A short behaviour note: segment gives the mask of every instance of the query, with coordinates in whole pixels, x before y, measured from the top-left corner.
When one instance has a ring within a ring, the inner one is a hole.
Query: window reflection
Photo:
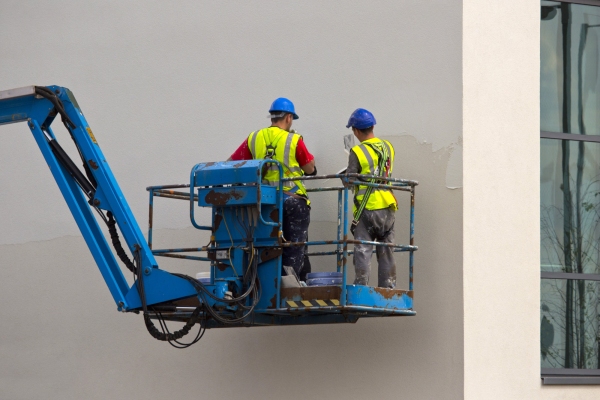
[[[600,368],[598,347],[600,302],[600,282],[596,281],[549,279],[543,279],[541,287],[541,368],[565,368],[596,369]]]
[[[542,1],[541,22],[541,130],[545,131],[596,135],[600,135],[600,78],[598,80],[600,47],[600,7],[550,1]]]
[[[541,267],[543,272],[600,273],[600,143],[541,139],[541,216]]]

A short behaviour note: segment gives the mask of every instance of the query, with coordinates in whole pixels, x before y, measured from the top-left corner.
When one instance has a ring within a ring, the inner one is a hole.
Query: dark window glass
[[[587,5],[541,0],[541,78],[540,87],[541,147],[541,207],[540,211],[541,245],[541,366],[544,375],[600,375],[600,145],[599,141],[600,128],[600,7]],[[573,140],[562,140],[572,136]]]
[[[562,140],[541,139],[541,185],[540,189],[541,201],[540,217],[541,237],[541,272],[559,272],[600,274],[600,143]]]
[[[542,1],[541,18],[541,131],[596,135],[600,135],[600,81],[599,77],[600,37],[600,7],[551,1]]]
[[[541,368],[562,368],[595,369],[600,368],[598,346],[599,335],[600,291],[600,281],[594,281],[552,279],[543,279],[541,285]]]

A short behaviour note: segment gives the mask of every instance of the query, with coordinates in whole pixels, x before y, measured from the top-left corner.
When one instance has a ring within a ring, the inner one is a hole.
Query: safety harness
[[[263,140],[265,141],[266,149],[266,153],[264,159],[275,160],[275,153],[279,142],[284,135],[279,134],[276,138],[275,141],[271,143],[267,143],[267,142],[263,134]],[[268,173],[269,169],[274,168],[278,168],[274,165],[265,164],[263,165],[262,174],[263,178]],[[285,192],[288,193],[295,194],[299,189],[298,185],[294,185],[294,187]],[[292,170],[288,164],[288,160],[283,160],[282,164],[289,170]],[[289,132],[289,136],[296,132],[291,131],[293,132]],[[257,133],[261,130],[257,130],[255,134],[259,134]]]
[[[283,135],[279,134],[274,143],[267,144],[265,139],[266,148],[266,152],[265,159],[269,159],[271,160],[274,158],[277,145],[279,141]]]
[[[386,146],[382,142],[378,143],[362,143],[369,146],[376,154],[378,158],[378,163],[374,171],[371,171],[372,175],[384,178],[388,178],[391,167],[391,156],[387,146]],[[354,198],[356,207],[350,229],[352,234],[354,234],[357,225],[362,214],[368,203],[371,193],[375,190],[381,190],[367,185],[366,191],[359,205],[356,195]],[[385,181],[371,177],[367,182],[373,184],[380,184],[385,183]]]

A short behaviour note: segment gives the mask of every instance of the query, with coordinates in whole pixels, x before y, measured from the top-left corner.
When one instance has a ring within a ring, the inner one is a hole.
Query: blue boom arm
[[[75,98],[69,89],[56,86],[40,87],[31,86],[0,92],[0,125],[26,121],[46,161],[120,311],[136,310],[142,307],[137,282],[130,288],[94,214],[95,210],[104,216],[103,210],[112,215],[139,269],[138,280],[143,279],[146,306],[197,295],[197,291],[189,281],[159,269],[156,261],[102,152]],[[85,175],[74,164],[58,143],[51,126],[58,114],[75,143],[84,164]]]

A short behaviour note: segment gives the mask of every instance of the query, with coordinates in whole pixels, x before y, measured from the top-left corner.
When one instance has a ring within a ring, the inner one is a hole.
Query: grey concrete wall
[[[267,124],[267,108],[276,96],[291,97],[301,117],[295,125],[316,157],[319,173],[334,173],[346,164],[342,141],[348,116],[357,106],[371,109],[378,119],[376,133],[393,141],[397,155],[395,175],[420,180],[417,195],[415,302],[418,316],[410,318],[360,320],[356,325],[212,330],[196,346],[181,352],[149,337],[140,316],[119,314],[25,124],[0,127],[4,145],[0,146],[0,266],[3,273],[0,286],[0,398],[35,399],[207,397],[286,398],[355,398],[364,397],[463,398],[462,277],[462,125],[461,6],[452,1],[242,2],[75,2],[4,1],[0,3],[0,90],[34,84],[56,84],[72,88],[143,230],[147,223],[147,185],[185,182],[194,163],[227,158],[249,132]],[[161,202],[157,211],[157,239],[166,245],[204,244],[206,238],[189,227],[185,204]],[[324,237],[334,230],[334,201],[315,196],[310,237]],[[195,274],[203,266],[160,261],[163,268]],[[398,215],[398,238],[407,240],[406,201]],[[406,260],[398,256],[400,280],[407,280]],[[325,260],[317,260],[317,269],[333,269]],[[68,144],[64,131],[58,137]]]

